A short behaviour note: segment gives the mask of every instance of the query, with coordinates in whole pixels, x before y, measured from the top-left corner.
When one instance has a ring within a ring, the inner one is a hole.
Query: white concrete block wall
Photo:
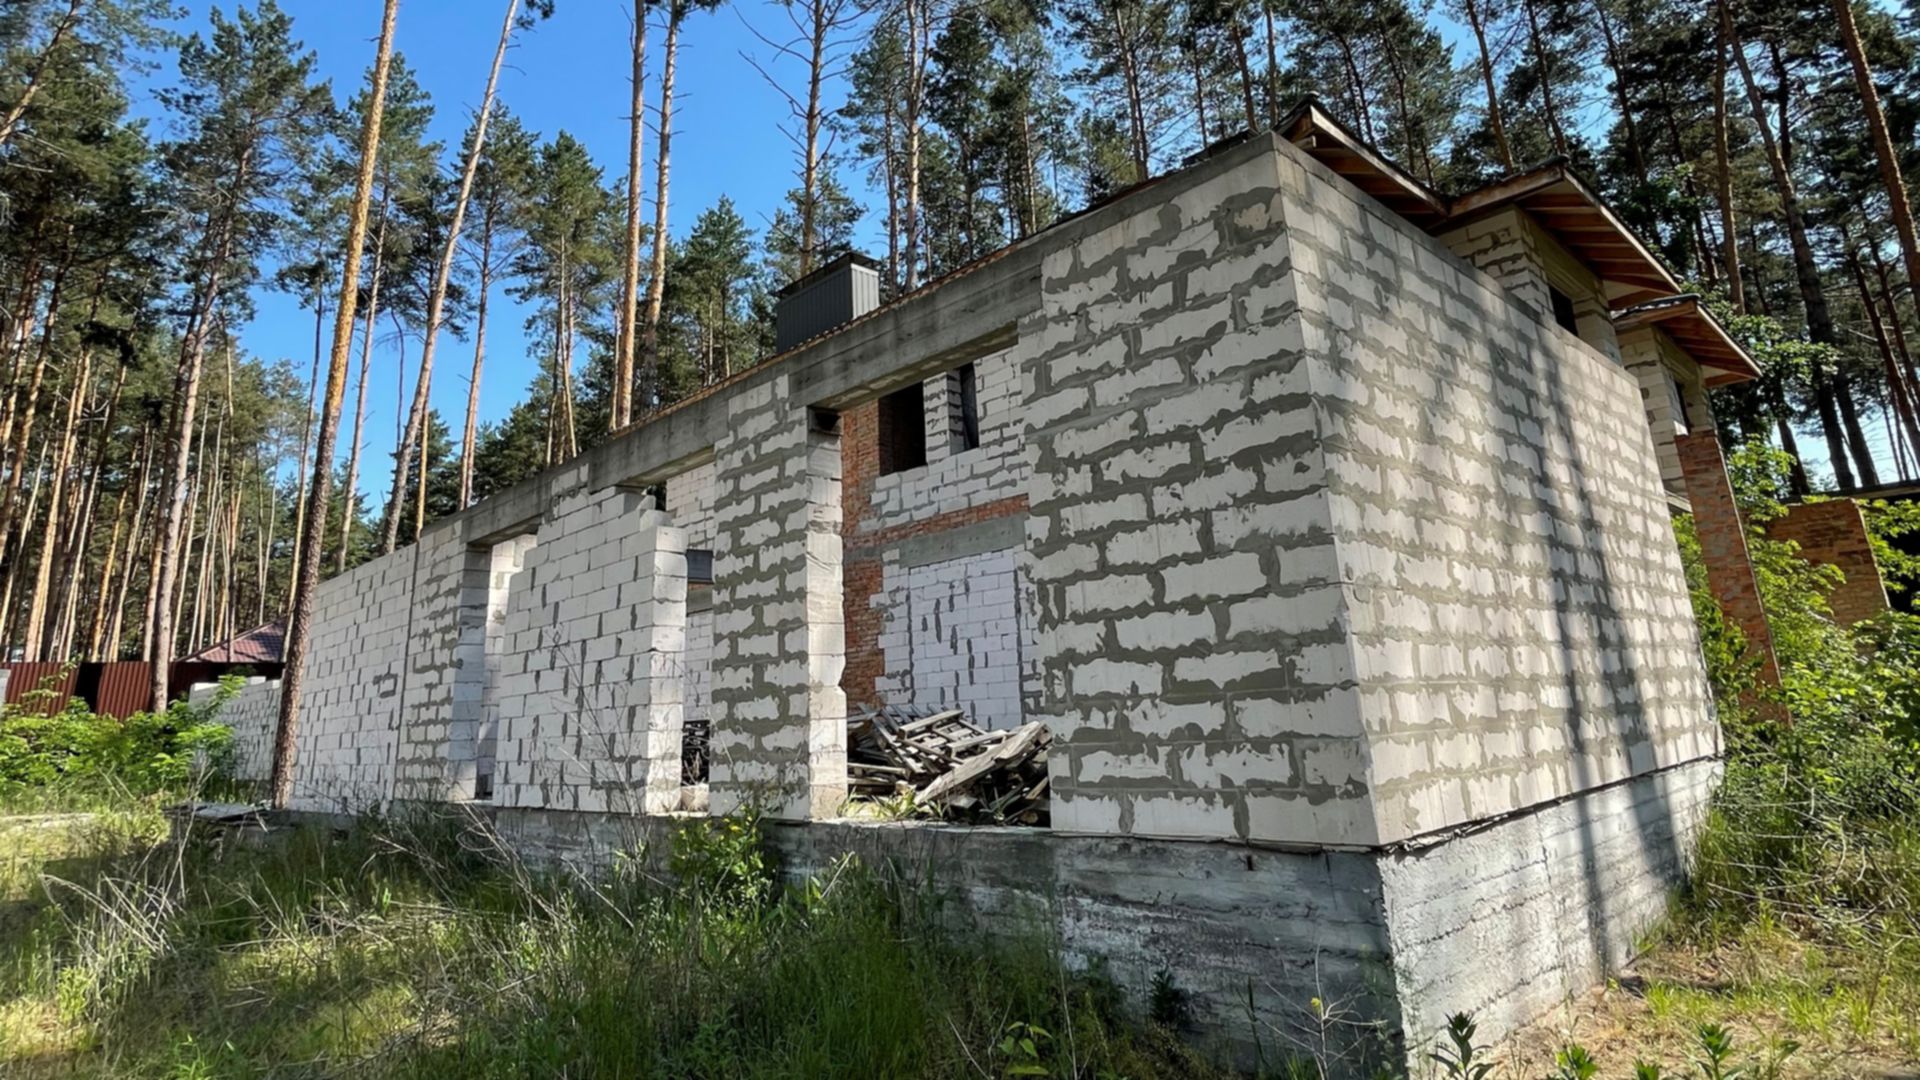
[[[716,448],[718,490],[714,596],[713,735],[709,785],[712,811],[720,815],[757,801],[770,816],[801,820],[836,815],[846,797],[846,696],[839,686],[846,659],[843,610],[841,466],[838,436],[814,430],[806,409],[793,400],[790,375],[775,373],[734,391],[727,401],[728,428]]]
[[[1622,358],[1611,316],[1610,304],[1601,280],[1523,210],[1509,209],[1472,224],[1441,235],[1438,239],[1451,251],[1498,281],[1508,296],[1536,312],[1551,332],[1562,332],[1554,321],[1549,288],[1557,289],[1570,299],[1575,316],[1577,337],[1618,364]]]
[[[666,480],[666,510],[675,525],[685,531],[689,548],[712,550],[716,533],[714,510],[716,466],[711,459]]]
[[[987,728],[1014,728],[1023,722],[1023,681],[1029,668],[1023,661],[1022,629],[1031,624],[1020,613],[1016,549],[972,555],[910,568],[894,560],[883,570],[885,585],[874,601],[886,612],[881,642],[888,674],[879,692],[886,703],[965,707],[972,722]]]
[[[1512,286],[1478,270],[1292,146],[1242,150],[1231,170],[1166,183],[1160,198],[1048,254],[1042,266],[1043,310],[1020,325],[1028,360],[1029,557],[1040,604],[1041,710],[1061,738],[1052,757],[1055,826],[1086,832],[1354,844],[1402,842],[1712,755],[1719,746],[1682,575],[1636,385],[1605,348],[1556,326],[1550,312],[1508,291],[1546,278],[1516,263]]]
[[[400,715],[402,682],[406,675],[409,627],[414,611],[414,580],[418,549],[410,547],[353,568],[316,588],[292,801],[295,808],[339,812],[355,812],[382,805],[391,797]]]
[[[474,770],[477,790],[493,791],[499,754],[500,720],[498,707],[505,664],[508,616],[515,594],[526,592],[525,562],[537,544],[537,536],[529,533],[494,544],[486,554],[488,573],[484,594],[485,616],[479,668],[473,674],[480,687]]]
[[[1336,561],[1327,571],[1344,586],[1351,669],[1367,735],[1365,753],[1334,773],[1370,791],[1380,841],[1394,841],[1512,812],[1712,756],[1721,748],[1693,616],[1637,381],[1608,349],[1571,337],[1541,313],[1305,157],[1282,172],[1288,219],[1323,221],[1328,229],[1295,232],[1292,250],[1319,419]]]
[[[587,810],[663,811],[678,803],[682,656],[685,646],[685,539],[644,493],[611,489],[561,497],[539,530],[508,599],[497,683],[494,801],[502,805]]]
[[[1621,337],[1622,359],[1638,381],[1644,407],[1659,462],[1662,481],[1669,494],[1684,499],[1688,493],[1675,437],[1693,429],[1695,417],[1708,424],[1700,368],[1665,333],[1656,326],[1631,331]]]
[[[248,680],[238,693],[223,704],[215,715],[215,720],[233,730],[232,767],[235,779],[263,782],[271,777],[273,740],[277,727],[280,702],[280,681],[255,677]],[[196,708],[205,708],[214,700],[219,688],[216,683],[194,684],[189,693],[188,702]]]

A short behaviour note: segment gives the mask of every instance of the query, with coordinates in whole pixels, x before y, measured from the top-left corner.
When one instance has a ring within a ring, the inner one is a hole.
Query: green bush
[[[1764,911],[1819,929],[1847,928],[1850,934],[1912,934],[1920,836],[1920,648],[1920,618],[1897,611],[1845,628],[1834,622],[1827,598],[1843,579],[1840,571],[1801,559],[1796,544],[1767,538],[1765,524],[1783,514],[1787,456],[1760,443],[1738,449],[1728,467],[1749,532],[1748,545],[1779,664],[1779,686],[1764,686],[1739,630],[1726,620],[1708,588],[1691,522],[1681,519],[1678,531],[1710,676],[1727,741],[1726,774],[1698,860],[1691,903],[1710,926],[1733,927]],[[1907,528],[1907,515],[1875,511],[1868,518],[1876,527]]]
[[[228,762],[231,730],[216,721],[217,710],[238,690],[238,679],[225,682],[213,702],[202,708],[176,701],[164,711],[134,714],[123,720],[94,713],[76,698],[62,710],[47,713],[41,690],[28,694],[22,703],[0,708],[0,795],[77,783],[116,784],[141,795],[178,790],[196,776],[220,772]]]

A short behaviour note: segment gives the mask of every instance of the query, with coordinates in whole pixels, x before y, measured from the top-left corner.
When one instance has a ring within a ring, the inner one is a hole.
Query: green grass
[[[696,829],[673,855],[686,883],[670,888],[632,873],[595,884],[539,875],[450,826],[369,822],[341,837],[305,828],[262,850],[215,842],[157,843],[159,819],[144,811],[47,823],[22,817],[0,822],[6,908],[0,916],[0,1071],[12,1076],[256,1076],[270,1064],[276,1076],[942,1077],[1028,1075],[1153,1078],[1217,1075],[1169,1032],[1128,1019],[1099,980],[1067,974],[1049,942],[994,948],[944,931],[939,907],[926,896],[849,862],[808,890],[777,890],[748,828]]]

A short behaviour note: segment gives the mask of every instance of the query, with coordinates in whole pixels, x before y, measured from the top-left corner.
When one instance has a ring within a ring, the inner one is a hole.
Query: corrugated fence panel
[[[93,700],[95,712],[123,719],[150,707],[152,689],[152,669],[150,663],[142,661],[121,661],[94,665],[100,669],[98,684]]]
[[[5,665],[10,672],[6,687],[6,704],[21,706],[27,705],[31,694],[33,712],[49,714],[63,710],[74,689],[78,672],[77,666],[56,662],[24,662]],[[51,696],[41,696],[38,691],[51,691]]]

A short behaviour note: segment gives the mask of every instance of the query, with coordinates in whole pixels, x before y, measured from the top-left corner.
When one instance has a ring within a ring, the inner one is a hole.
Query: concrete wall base
[[[1226,1060],[1248,1067],[1307,1055],[1323,1038],[1311,1001],[1339,1014],[1330,1034],[1334,1075],[1367,1076],[1381,1064],[1418,1063],[1452,1011],[1473,1012],[1483,1039],[1497,1040],[1584,991],[1629,959],[1683,881],[1720,767],[1704,759],[1588,792],[1419,846],[1352,850],[1286,850],[1237,844],[1067,834],[1023,828],[974,828],[922,822],[770,822],[766,832],[784,874],[797,880],[823,871],[845,853],[942,892],[957,931],[981,933],[1024,946],[1052,937],[1070,970],[1099,966],[1143,1012],[1155,978],[1164,972],[1190,999],[1201,1044]],[[641,852],[643,862],[664,864],[672,833],[688,819],[470,805],[510,848],[534,863],[604,867],[616,852]]]

